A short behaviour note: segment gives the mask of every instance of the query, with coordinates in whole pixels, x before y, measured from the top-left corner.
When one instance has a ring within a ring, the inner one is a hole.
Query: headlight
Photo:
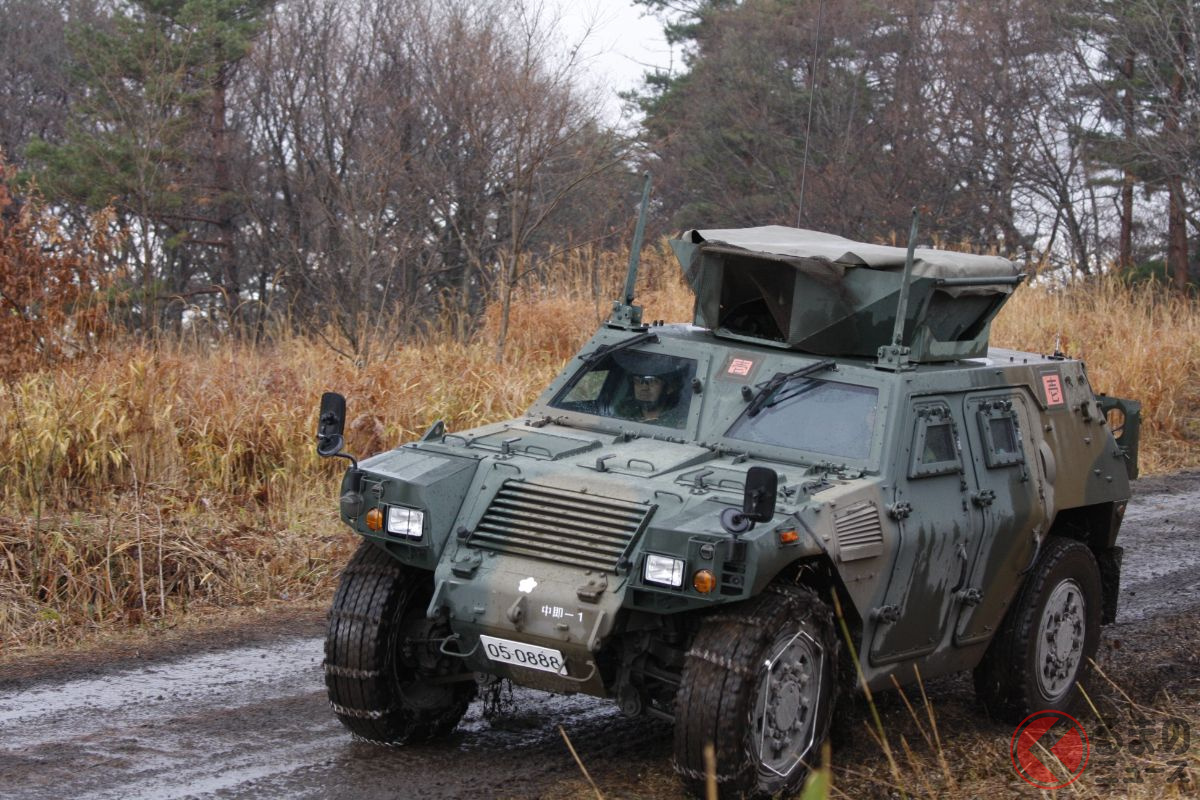
[[[651,554],[646,557],[644,569],[644,578],[646,582],[676,587],[682,586],[684,571],[684,560]]]
[[[392,506],[387,509],[387,530],[389,534],[416,539],[420,539],[423,533],[424,511],[396,506]]]

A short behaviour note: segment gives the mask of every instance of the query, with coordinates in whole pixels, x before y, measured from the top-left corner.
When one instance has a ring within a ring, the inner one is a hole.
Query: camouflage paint
[[[685,632],[696,613],[746,599],[780,576],[803,580],[802,566],[821,566],[832,574],[852,622],[867,679],[876,688],[911,679],[914,665],[927,677],[976,665],[1058,514],[1070,509],[1110,507],[1111,526],[1090,542],[1105,563],[1128,496],[1131,464],[1136,464],[1136,429],[1128,452],[1117,445],[1080,361],[994,348],[974,357],[947,361],[928,343],[901,364],[884,364],[864,355],[834,355],[835,366],[815,378],[875,388],[878,398],[866,456],[840,459],[726,436],[748,405],[746,389],[825,358],[747,336],[718,336],[697,325],[650,326],[657,339],[637,349],[696,360],[697,368],[688,420],[682,429],[563,410],[550,404],[596,349],[626,341],[644,329],[616,324],[602,327],[521,418],[449,434],[436,425],[424,439],[363,461],[344,481],[343,494],[361,493],[362,503],[344,503],[344,519],[353,530],[384,545],[395,558],[431,571],[436,587],[428,615],[447,618],[471,669],[539,688],[608,696],[620,694],[627,664],[608,664],[614,644],[626,647],[674,624]],[[480,526],[502,491],[535,510],[538,495],[570,497],[582,519],[611,507],[631,519],[609,564],[572,563],[569,541],[560,536],[527,545],[489,546]],[[775,517],[736,538],[721,525],[721,511],[740,507],[749,467],[770,466],[780,475]],[[481,634],[561,650],[568,663],[564,675],[491,661],[479,646]],[[391,504],[425,510],[425,534],[418,542],[366,530],[363,516],[371,508]],[[931,420],[951,422],[956,460],[923,475],[920,426]],[[684,559],[684,586],[672,589],[645,582],[642,569],[648,553]],[[870,301],[860,331],[884,330],[880,303]],[[707,594],[692,588],[691,578],[699,568],[713,572],[718,587]],[[988,309],[963,350],[976,353],[996,307]],[[1127,403],[1131,429],[1136,425],[1136,404]]]

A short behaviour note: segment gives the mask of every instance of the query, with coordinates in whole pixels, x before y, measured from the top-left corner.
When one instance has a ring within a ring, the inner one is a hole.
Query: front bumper
[[[536,576],[524,568],[522,559],[495,558],[470,577],[457,576],[444,564],[437,571],[435,593],[429,609],[430,616],[448,614],[452,631],[458,636],[457,647],[475,671],[507,678],[520,685],[563,693],[581,692],[598,696],[608,696],[599,661],[599,651],[613,628],[621,597],[613,591],[612,576],[597,572],[546,569],[544,563]],[[564,657],[565,668],[557,674],[489,658],[480,640],[480,634],[556,650]]]

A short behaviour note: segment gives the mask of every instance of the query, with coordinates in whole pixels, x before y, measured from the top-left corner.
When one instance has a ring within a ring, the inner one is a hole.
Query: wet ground
[[[564,729],[595,781],[612,797],[653,797],[676,793],[670,775],[671,728],[649,719],[627,720],[609,703],[584,697],[559,697],[516,688],[499,713],[485,716],[483,704],[476,702],[450,741],[433,746],[385,749],[352,741],[329,711],[322,685],[320,619],[293,620],[282,633],[198,640],[192,651],[75,657],[44,668],[15,664],[0,681],[0,798],[261,798],[554,797],[587,789],[558,729]],[[1195,664],[1173,664],[1186,656],[1165,656],[1181,630],[1195,631],[1191,613],[1200,608],[1200,473],[1142,480],[1127,513],[1121,541],[1126,550],[1120,619],[1105,631],[1104,660],[1117,660],[1134,682],[1152,674],[1171,691],[1194,691]],[[961,679],[950,679],[944,690],[947,703],[962,703]],[[1134,652],[1154,667],[1149,673],[1128,673]],[[939,686],[929,686],[936,705]]]

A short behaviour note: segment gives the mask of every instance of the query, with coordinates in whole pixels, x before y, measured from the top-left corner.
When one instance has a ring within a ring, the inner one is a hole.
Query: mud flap
[[[1095,551],[1100,572],[1102,587],[1102,593],[1101,624],[1112,624],[1115,620],[1117,611],[1120,585],[1120,576],[1123,554],[1123,548],[1114,546]]]

